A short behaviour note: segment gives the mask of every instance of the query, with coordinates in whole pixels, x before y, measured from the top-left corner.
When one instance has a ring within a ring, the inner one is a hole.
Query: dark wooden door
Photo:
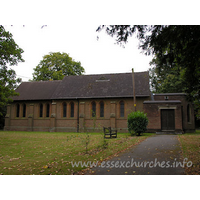
[[[175,114],[174,109],[164,109],[162,110],[161,111],[161,129],[164,130],[175,130]]]

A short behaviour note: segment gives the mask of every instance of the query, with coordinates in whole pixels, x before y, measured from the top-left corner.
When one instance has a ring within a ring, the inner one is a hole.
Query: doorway
[[[175,131],[175,110],[173,109],[162,109],[161,112],[161,127],[162,131]]]

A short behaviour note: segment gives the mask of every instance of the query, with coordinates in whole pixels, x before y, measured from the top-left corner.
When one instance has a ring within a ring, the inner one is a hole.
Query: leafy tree
[[[47,80],[61,80],[65,77],[63,76],[76,75],[80,75],[85,72],[84,68],[82,67],[80,62],[75,62],[67,53],[63,53],[58,52],[54,53],[50,53],[49,55],[45,55],[38,65],[34,68],[33,79],[34,81],[38,81],[42,80],[46,81]]]
[[[4,119],[6,112],[6,107],[8,103],[12,101],[12,100],[8,97],[17,95],[18,94],[14,91],[17,86],[21,81],[21,79],[16,79],[16,74],[14,70],[10,69],[8,69],[7,64],[13,65],[17,65],[18,62],[23,62],[22,56],[23,50],[17,45],[12,37],[11,33],[7,32],[3,26],[0,26],[0,128],[3,128],[4,124]]]
[[[8,70],[7,67],[8,66],[1,66],[0,71],[0,129],[2,129],[4,125],[4,118],[6,114],[6,108],[8,103],[13,102],[11,101],[13,100],[8,97],[19,95],[15,91],[16,88],[21,81],[21,79],[20,78],[16,78],[16,74],[14,70],[12,69]]]
[[[12,37],[12,34],[5,30],[5,29],[1,24],[0,27],[0,66],[5,66],[7,64],[13,65],[17,65],[19,61],[24,62],[23,58],[22,60],[22,55],[21,55],[24,51],[17,45]]]
[[[184,86],[183,79],[183,75],[184,71],[179,67],[175,67],[172,69],[168,69],[168,66],[161,68],[159,67],[159,63],[158,58],[156,59],[154,58],[150,64],[153,67],[149,69],[150,81],[151,87],[151,91],[154,93],[180,93],[185,92],[186,87]]]
[[[140,134],[145,132],[147,130],[148,120],[148,119],[145,113],[138,111],[134,112],[131,112],[128,116],[128,129],[129,133],[133,134],[134,133],[138,134],[140,137]]]
[[[139,48],[143,50],[146,55],[150,55],[150,54],[155,56],[152,62],[156,63],[156,67],[152,71],[153,75],[156,77],[153,79],[156,89],[161,88],[166,90],[170,88],[170,81],[175,81],[176,86],[179,91],[182,83],[183,86],[182,91],[188,94],[188,99],[195,102],[197,109],[200,109],[200,63],[200,26],[181,26],[175,25],[167,26],[169,25],[150,26],[142,25],[144,26],[124,25],[113,25],[107,26],[103,25],[98,27],[97,31],[106,30],[107,34],[111,35],[112,37],[115,36],[118,44],[123,44],[127,42],[129,37],[136,33],[138,38],[140,42]],[[161,80],[165,80],[167,78],[164,82]]]

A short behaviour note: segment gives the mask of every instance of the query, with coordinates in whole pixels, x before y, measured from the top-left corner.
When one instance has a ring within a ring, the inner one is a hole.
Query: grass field
[[[77,167],[72,167],[71,162],[80,161],[86,162],[89,161],[101,161],[121,151],[142,141],[153,134],[146,133],[139,137],[131,136],[127,133],[119,133],[118,138],[105,140],[103,137],[103,133],[61,133],[39,132],[10,132],[0,131],[0,174],[7,175],[16,175],[21,174],[25,175],[33,174],[37,175],[39,174],[43,175],[52,174],[74,174],[83,169],[81,166]]]
[[[188,161],[192,161],[193,165],[194,166],[187,168],[186,166],[185,170],[185,174],[191,175],[195,175],[196,174],[200,175],[200,130],[198,130],[194,133],[189,133],[181,135],[179,135],[179,139],[181,143],[183,151],[183,156],[184,158],[188,158]]]

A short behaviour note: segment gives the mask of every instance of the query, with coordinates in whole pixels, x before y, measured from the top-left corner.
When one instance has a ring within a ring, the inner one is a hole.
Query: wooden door
[[[161,111],[161,129],[163,130],[170,131],[174,131],[175,129],[175,113],[174,109],[164,109],[162,110]]]

